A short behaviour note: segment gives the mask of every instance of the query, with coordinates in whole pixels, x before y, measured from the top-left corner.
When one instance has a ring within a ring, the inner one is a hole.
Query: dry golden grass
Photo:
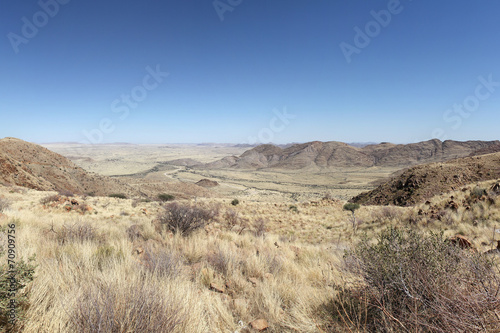
[[[334,286],[351,278],[340,270],[343,253],[365,235],[372,239],[385,227],[409,225],[422,230],[445,230],[445,235],[464,234],[482,251],[490,248],[494,236],[493,230],[500,221],[500,202],[498,198],[487,206],[477,203],[468,210],[461,206],[456,212],[446,211],[451,217],[437,220],[425,215],[412,222],[419,210],[429,210],[429,205],[444,209],[451,195],[458,202],[466,199],[475,185],[464,191],[460,190],[434,198],[431,203],[408,208],[390,207],[361,207],[356,213],[356,230],[352,228],[351,213],[341,208],[345,202],[327,198],[304,202],[253,202],[241,197],[238,206],[231,205],[232,199],[199,199],[190,203],[218,210],[218,220],[188,237],[183,237],[166,232],[159,233],[152,222],[162,210],[159,202],[138,202],[133,200],[97,197],[74,197],[80,205],[88,205],[91,210],[66,209],[70,203],[63,198],[60,203],[41,205],[41,200],[55,193],[0,186],[0,197],[12,203],[0,218],[1,225],[14,222],[18,231],[17,245],[18,256],[26,259],[36,253],[37,265],[35,279],[28,287],[30,304],[23,332],[96,332],[88,322],[100,319],[110,327],[125,332],[132,332],[143,327],[135,309],[139,308],[154,312],[153,321],[159,330],[175,325],[174,332],[243,332],[249,322],[262,317],[270,323],[269,332],[328,332],[332,318],[328,305],[336,293]],[[487,182],[478,186],[488,188],[494,183]],[[122,327],[116,328],[112,322],[122,322]]]
[[[252,320],[263,318],[269,322],[271,332],[317,332],[327,323],[329,315],[322,309],[332,295],[339,255],[334,249],[324,246],[285,241],[278,236],[267,233],[264,237],[255,237],[251,231],[241,233],[217,229],[217,223],[206,231],[202,230],[188,237],[156,232],[151,222],[153,217],[139,214],[142,209],[156,210],[158,203],[143,203],[133,209],[131,200],[107,198],[88,198],[84,201],[94,209],[84,214],[59,207],[44,208],[38,201],[53,193],[30,191],[24,194],[6,193],[4,188],[3,195],[13,203],[5,212],[7,217],[1,223],[15,222],[18,230],[17,247],[19,256],[23,258],[36,254],[38,265],[34,282],[29,286],[30,304],[23,332],[42,332],[97,331],[89,329],[89,318],[112,322],[117,319],[124,325],[119,329],[125,332],[137,331],[139,319],[131,318],[134,306],[146,309],[163,309],[170,314],[155,319],[163,330],[170,321],[175,323],[175,332],[240,332]],[[131,225],[136,225],[136,237],[129,237]],[[214,290],[214,285],[225,289],[223,294]],[[150,302],[135,304],[145,298]],[[68,233],[67,228],[81,232]],[[199,205],[214,205],[211,201]]]

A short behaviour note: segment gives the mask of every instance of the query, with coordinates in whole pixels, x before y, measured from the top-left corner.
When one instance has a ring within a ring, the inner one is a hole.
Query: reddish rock
[[[463,249],[472,249],[473,247],[472,242],[464,236],[460,235],[456,235],[456,236],[449,238],[448,241],[449,241],[453,244],[458,246]]]

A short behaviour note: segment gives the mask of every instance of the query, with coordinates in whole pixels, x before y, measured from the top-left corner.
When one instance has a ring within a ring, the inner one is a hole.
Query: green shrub
[[[112,198],[127,199],[127,196],[125,194],[121,193],[116,193],[115,194],[111,194],[108,196]]]
[[[495,331],[498,327],[497,313],[500,309],[498,291],[500,287],[500,279],[491,260],[482,255],[461,249],[444,240],[442,234],[424,234],[409,230],[401,230],[390,228],[381,233],[375,244],[368,239],[364,239],[351,251],[345,254],[346,266],[350,272],[361,278],[360,282],[346,288],[336,297],[333,313],[336,320],[349,325],[355,330],[393,332],[397,331],[434,332],[466,332]]]
[[[18,326],[15,322],[13,326],[10,322],[13,315],[17,323],[24,320],[26,311],[29,306],[29,299],[25,288],[34,278],[35,266],[35,256],[29,258],[27,262],[15,256],[15,251],[13,247],[8,245],[15,244],[10,242],[6,234],[2,232],[0,235],[2,241],[0,245],[0,258],[3,262],[0,266],[0,327],[5,328],[7,332],[15,331]],[[9,266],[14,263],[13,267]],[[12,260],[10,263],[8,259]]]
[[[165,202],[174,200],[175,198],[174,196],[170,194],[162,193],[163,194],[159,194],[157,197],[160,201],[164,201]]]
[[[359,209],[360,207],[360,205],[356,203],[346,203],[343,207],[344,210],[351,211],[354,215],[355,210]]]
[[[238,199],[234,199],[231,201],[231,205],[236,206],[240,203]]]
[[[297,213],[299,212],[297,206],[295,205],[290,205],[289,208],[290,211]]]

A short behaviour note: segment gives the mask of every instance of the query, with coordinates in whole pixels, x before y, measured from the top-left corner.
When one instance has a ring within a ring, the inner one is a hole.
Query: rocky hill
[[[0,139],[0,182],[9,185],[15,185],[38,190],[49,191],[53,190],[60,191],[68,191],[81,194],[107,195],[113,193],[123,193],[129,195],[139,194],[137,190],[115,179],[90,173],[79,167],[68,159],[45,148],[38,145],[13,138]]]
[[[379,186],[371,191],[363,193],[350,200],[354,202],[367,205],[391,205],[408,206],[423,202],[438,194],[458,189],[462,186],[472,183],[500,178],[500,153],[494,153],[485,155],[469,157],[451,160],[444,163],[433,163],[416,166],[408,169],[396,176],[386,183]]]
[[[500,141],[473,141],[461,142],[448,140],[444,142],[436,139],[412,144],[398,144],[384,143],[359,147],[355,147],[339,142],[321,142],[317,141],[301,144],[296,144],[285,149],[272,145],[261,145],[247,151],[240,156],[232,156],[204,165],[203,168],[217,169],[222,168],[256,169],[269,168],[294,169],[302,169],[306,168],[317,169],[340,167],[370,167],[374,166],[395,167],[406,167],[419,164],[433,162],[441,162],[456,158],[465,157],[480,151],[488,152],[500,145]]]

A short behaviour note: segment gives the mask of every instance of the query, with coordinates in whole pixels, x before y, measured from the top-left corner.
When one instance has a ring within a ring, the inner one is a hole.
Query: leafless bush
[[[0,198],[0,212],[3,212],[4,210],[9,208],[11,204],[12,203],[8,200],[3,198]]]
[[[132,224],[126,231],[127,235],[130,240],[133,241],[143,238],[141,227],[137,224]]]
[[[66,224],[58,231],[52,230],[56,233],[56,238],[61,245],[65,244],[69,242],[77,242],[82,243],[86,241],[101,241],[101,238],[98,234],[96,228],[89,223],[85,222],[77,222],[70,224]]]
[[[202,228],[213,220],[216,216],[217,212],[211,209],[185,204],[180,204],[175,202],[165,206],[165,212],[158,217],[158,222],[169,230],[175,233],[180,233],[185,236],[187,236],[196,230]]]
[[[266,230],[267,228],[267,222],[266,220],[262,218],[257,218],[259,219],[255,220],[253,225],[254,229],[254,235],[257,237],[265,237]]]
[[[153,273],[163,277],[174,278],[179,276],[182,272],[183,262],[181,257],[179,254],[171,252],[153,251],[148,249],[144,253],[144,255],[141,261],[144,267]]]
[[[161,290],[154,286],[146,284],[132,286],[96,286],[85,291],[79,298],[75,309],[70,315],[72,326],[75,331],[85,333],[124,332],[170,332],[186,318],[180,304],[176,304],[161,294]]]
[[[345,257],[348,270],[362,278],[360,282],[349,288],[342,288],[334,302],[333,311],[334,318],[343,325],[358,331],[383,332],[475,332],[496,331],[498,327],[498,312],[500,308],[500,280],[497,267],[487,258],[482,255],[463,250],[445,241],[441,235],[432,234],[428,235],[390,228],[382,233],[377,243],[373,244],[366,240],[362,241],[353,251]]]
[[[239,214],[238,212],[231,209],[230,209],[225,212],[224,217],[225,225],[228,230],[232,230],[234,227],[238,225],[239,219]]]
[[[43,206],[44,205],[48,204],[52,202],[57,202],[61,199],[60,195],[49,195],[51,196],[47,196],[41,199],[40,202]]]
[[[225,212],[223,217],[225,224],[226,229],[230,231],[239,226],[240,231],[239,229],[238,233],[241,234],[243,230],[247,227],[248,220],[240,217],[238,212],[234,210],[230,209]]]

